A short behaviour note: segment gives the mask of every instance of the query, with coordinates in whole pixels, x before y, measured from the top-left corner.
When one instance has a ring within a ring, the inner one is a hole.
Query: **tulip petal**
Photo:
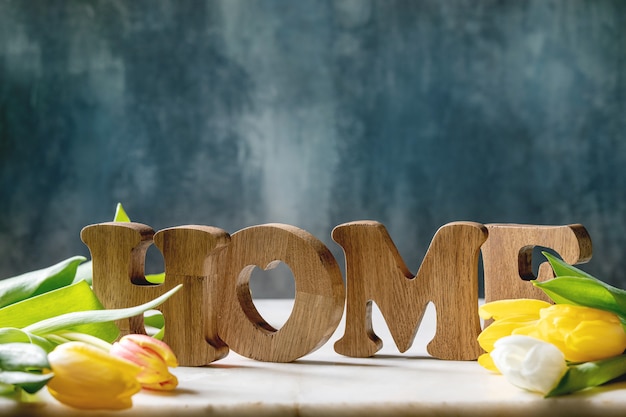
[[[146,335],[138,334],[128,334],[122,338],[131,341],[135,344],[145,349],[148,349],[156,354],[170,367],[178,367],[178,362],[176,356],[168,345],[162,341]]]
[[[140,366],[141,370],[138,379],[143,388],[157,390],[174,390],[178,384],[177,378],[169,372],[168,366],[174,367],[178,365],[176,356],[166,343],[146,335],[134,334],[130,334],[123,337],[117,342],[112,345],[110,352],[113,355],[127,360]]]
[[[485,351],[490,352],[494,347],[494,343],[501,338],[513,334],[518,329],[537,324],[537,317],[532,315],[528,315],[526,316],[516,316],[504,318],[496,321],[483,330],[479,335],[477,341],[478,339],[479,344]]]
[[[561,351],[551,344],[528,336],[515,335],[503,338],[496,342],[495,349],[490,353],[495,365],[508,381],[514,385],[527,390],[544,394],[550,392],[559,382],[567,370],[567,365]]]
[[[480,317],[486,320],[492,318],[496,320],[509,316],[516,316],[520,315],[525,316],[539,316],[539,311],[543,308],[549,307],[551,304],[541,300],[531,299],[505,299],[486,303],[479,307],[479,313]]]
[[[485,353],[485,354],[480,355],[477,360],[478,364],[482,366],[484,368],[491,371],[499,373],[499,371],[494,362],[490,354],[489,353]]]
[[[616,315],[610,312],[587,307],[562,304],[558,304],[542,310],[540,318],[537,325],[538,337],[557,346],[565,355],[567,360],[573,362],[583,362],[603,359],[622,354],[626,348],[626,335],[619,319]]]
[[[136,378],[141,368],[134,364],[112,356],[103,350],[81,342],[69,342],[58,346],[48,357],[54,377],[50,380],[47,386],[50,393],[58,400],[73,407],[89,409],[121,409],[130,407],[132,403],[131,397],[142,388]]]

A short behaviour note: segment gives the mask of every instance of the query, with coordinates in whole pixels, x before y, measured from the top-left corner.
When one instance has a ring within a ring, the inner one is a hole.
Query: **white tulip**
[[[559,382],[567,370],[567,365],[563,353],[554,345],[532,337],[520,335],[512,335],[497,340],[494,345],[494,349],[490,354],[497,368],[510,383],[518,387],[531,391],[546,394],[552,390]]]

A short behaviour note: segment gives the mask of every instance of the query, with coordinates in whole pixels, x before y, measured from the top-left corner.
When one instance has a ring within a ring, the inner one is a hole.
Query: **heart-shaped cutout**
[[[258,312],[266,322],[276,329],[280,329],[288,319],[293,307],[295,300],[295,282],[293,273],[287,264],[279,261],[275,261],[267,266],[265,270],[255,266],[250,276],[249,288],[254,305]],[[280,309],[276,308],[277,303],[271,303],[272,307],[270,308],[269,300],[280,299]]]

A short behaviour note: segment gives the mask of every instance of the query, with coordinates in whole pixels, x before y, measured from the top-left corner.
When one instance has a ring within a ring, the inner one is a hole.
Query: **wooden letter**
[[[591,258],[592,252],[591,239],[585,228],[578,224],[563,226],[546,226],[507,224],[486,224],[489,231],[489,238],[482,248],[482,255],[484,270],[485,300],[487,302],[503,299],[526,298],[532,298],[550,301],[543,291],[535,287],[528,281],[535,279],[542,281],[555,277],[548,262],[543,262],[539,267],[537,278],[532,271],[532,253],[535,246],[550,248],[557,252],[565,262],[572,264],[585,263]]]
[[[266,224],[240,230],[231,236],[231,244],[224,256],[225,260],[215,262],[216,268],[226,267],[226,282],[223,286],[223,301],[218,320],[219,334],[232,350],[246,357],[262,361],[289,362],[299,358],[317,349],[328,340],[338,325],[343,313],[345,291],[339,267],[333,256],[323,243],[307,232],[293,226],[278,224]],[[249,287],[250,274],[255,266],[270,270],[278,261],[283,261],[291,268],[295,281],[295,295],[294,306],[289,318],[278,331],[265,321],[254,306]]]
[[[230,236],[224,230],[208,226],[188,225],[165,229],[156,233],[154,237],[155,244],[162,252],[165,261],[165,282],[169,289],[182,282],[183,288],[171,298],[177,297],[174,303],[163,302],[162,309],[165,320],[165,335],[164,340],[176,353],[180,363],[185,366],[202,366],[225,357],[229,351],[228,347],[217,335],[217,313],[219,306],[221,279],[215,275],[215,269],[210,267],[209,261],[211,257],[225,251],[230,241]]]
[[[81,239],[89,248],[92,259],[93,280],[92,287],[97,297],[106,309],[124,308],[140,304],[148,300],[142,291],[133,291],[133,283],[140,284],[145,282],[144,271],[145,254],[148,248],[152,243],[154,232],[152,228],[144,224],[136,223],[110,222],[87,226],[81,230]],[[130,333],[145,332],[142,317],[132,317],[116,321],[122,335]]]
[[[435,304],[437,315],[436,335],[428,346],[428,352],[437,358],[455,360],[474,360],[483,352],[478,345],[476,339],[481,330],[478,314],[478,263],[480,246],[487,238],[487,229],[481,224],[470,222],[455,222],[442,226],[435,235],[416,276],[410,273],[383,225],[372,221],[361,221],[339,225],[332,232],[333,239],[343,248],[346,258],[347,302],[345,335],[334,346],[338,353],[354,357],[366,357],[374,355],[383,345],[372,329],[371,316],[371,301],[376,302],[386,320],[397,347],[402,353],[410,347],[429,301]]]
[[[211,327],[210,309],[216,308],[211,299],[218,291],[211,287],[215,285],[216,277],[209,275],[207,267],[207,259],[212,252],[226,247],[229,241],[227,232],[217,228],[202,226],[187,226],[162,230],[155,235],[150,227],[136,223],[117,223],[113,222],[86,226],[80,236],[90,249],[93,261],[93,290],[106,309],[123,308],[142,304],[157,297],[180,283],[184,287],[157,308],[163,312],[166,328],[164,340],[175,352],[181,366],[195,366],[206,365],[228,354],[228,348],[216,341],[215,328]],[[165,258],[166,279],[163,285],[154,285],[145,280],[144,270],[145,254],[153,237]],[[117,322],[122,335],[130,333],[146,333],[142,315]],[[205,298],[210,301],[205,307]],[[208,338],[215,343],[207,343]]]

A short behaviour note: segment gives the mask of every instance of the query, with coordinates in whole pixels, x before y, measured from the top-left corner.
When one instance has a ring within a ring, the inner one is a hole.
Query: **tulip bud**
[[[495,348],[490,354],[496,367],[511,384],[530,391],[546,394],[552,390],[559,382],[567,370],[567,365],[563,353],[554,345],[532,337],[519,335],[514,335],[501,338],[495,344]]]
[[[587,307],[562,304],[557,304],[541,310],[540,317],[535,330],[528,335],[540,338],[557,346],[564,353],[566,360],[574,362],[582,362],[599,360],[608,358],[622,354],[626,348],[626,335],[619,319],[616,315],[610,312]]]
[[[119,341],[114,343],[110,350],[111,355],[127,360],[139,366],[141,370],[138,376],[138,380],[143,388],[157,390],[174,390],[178,384],[176,376],[170,373],[168,367],[174,367],[178,366],[177,358],[167,344],[150,336],[137,334],[131,334],[122,337]]]
[[[136,365],[112,356],[104,350],[82,342],[69,342],[57,346],[47,357],[54,375],[47,385],[48,390],[53,397],[65,404],[73,407],[85,409],[124,409],[132,406],[132,396],[142,388],[136,378],[141,369]]]

